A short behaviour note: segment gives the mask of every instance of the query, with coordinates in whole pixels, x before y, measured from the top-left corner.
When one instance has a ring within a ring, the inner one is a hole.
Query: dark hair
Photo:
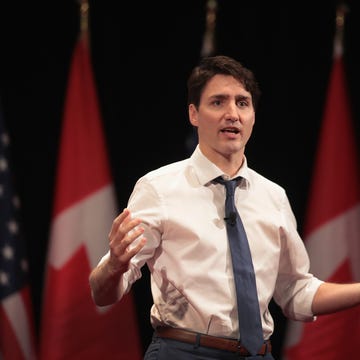
[[[261,93],[254,75],[253,72],[234,59],[227,56],[217,55],[219,56],[212,56],[203,58],[198,65],[192,71],[187,81],[188,97],[188,104],[194,104],[197,108],[200,103],[200,99],[205,86],[211,78],[218,74],[233,76],[236,79],[243,85],[246,91],[250,92],[254,109],[256,109]]]

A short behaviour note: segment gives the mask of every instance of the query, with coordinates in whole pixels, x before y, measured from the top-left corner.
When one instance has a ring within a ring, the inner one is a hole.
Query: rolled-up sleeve
[[[281,247],[281,253],[279,267],[279,271],[274,294],[274,299],[281,308],[285,316],[293,320],[304,321],[314,321],[316,318],[312,311],[312,303],[316,292],[323,281],[317,278],[309,272],[310,264],[309,258],[304,244],[296,229],[297,225],[287,197],[285,197],[283,201],[282,215],[283,215],[284,226],[280,229]]]

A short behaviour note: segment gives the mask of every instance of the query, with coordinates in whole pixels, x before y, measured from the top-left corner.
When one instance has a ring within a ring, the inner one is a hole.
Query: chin
[[[228,155],[232,155],[238,153],[240,153],[239,154],[243,152],[244,147],[239,144],[225,144],[227,145],[223,147],[224,152],[228,154]]]

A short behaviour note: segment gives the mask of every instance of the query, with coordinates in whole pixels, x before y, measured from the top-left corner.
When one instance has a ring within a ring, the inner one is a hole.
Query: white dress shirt
[[[151,274],[151,287],[154,303],[151,310],[151,322],[153,327],[164,325],[183,328],[216,336],[239,338],[239,332],[235,289],[224,217],[225,199],[225,187],[211,181],[224,173],[206,158],[197,147],[190,158],[162,167],[147,174],[138,180],[130,197],[128,205],[133,217],[142,218],[147,244],[132,260],[129,269],[121,278],[120,297],[128,292],[135,281],[141,277],[141,268],[146,262]],[[243,178],[236,189],[235,198],[236,205],[245,227],[252,255],[263,326],[264,338],[268,339],[272,333],[274,324],[268,306],[272,296],[288,318],[311,322],[314,318],[311,309],[313,297],[321,281],[309,273],[309,259],[302,241],[296,229],[296,222],[284,189],[248,168],[246,159],[237,175]]]

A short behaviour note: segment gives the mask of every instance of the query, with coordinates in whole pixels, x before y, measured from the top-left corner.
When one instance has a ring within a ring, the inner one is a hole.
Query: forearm
[[[315,315],[319,315],[333,313],[338,311],[347,309],[360,304],[360,283],[346,284],[341,284],[329,283],[325,282],[320,286],[315,295],[313,301],[312,306],[312,310]]]
[[[96,267],[91,273],[89,277],[89,282],[93,299],[95,303],[99,306],[103,306],[112,304],[119,300],[119,287],[121,275],[121,272],[117,272],[115,273],[111,271],[107,260]]]

